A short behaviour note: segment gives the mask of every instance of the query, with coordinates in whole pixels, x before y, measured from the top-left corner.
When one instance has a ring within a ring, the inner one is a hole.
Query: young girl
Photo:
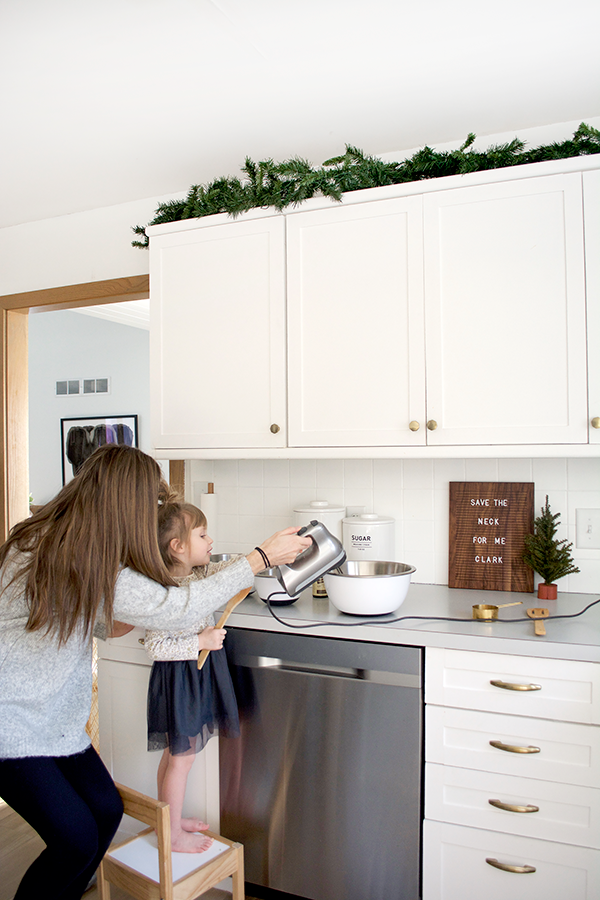
[[[192,626],[180,631],[146,631],[145,647],[153,662],[148,694],[148,750],[164,749],[157,775],[158,799],[170,803],[172,850],[182,852],[199,852],[208,848],[213,841],[197,832],[209,827],[200,820],[181,817],[188,775],[196,755],[219,727],[221,735],[239,736],[238,710],[223,645],[226,631],[215,627],[212,614],[197,620]],[[210,563],[210,555],[213,542],[207,533],[205,516],[196,506],[168,498],[159,509],[158,522],[159,547],[167,569],[180,585],[202,579],[233,563],[238,557],[226,562]],[[198,671],[197,658],[201,649],[211,650],[203,669]]]

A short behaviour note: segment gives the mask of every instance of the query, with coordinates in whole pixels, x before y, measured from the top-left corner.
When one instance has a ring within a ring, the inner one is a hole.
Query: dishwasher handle
[[[420,675],[334,666],[318,663],[312,663],[284,660],[280,658],[260,656],[247,656],[234,660],[234,664],[253,669],[270,669],[313,676],[345,678],[365,682],[421,689],[421,679]]]

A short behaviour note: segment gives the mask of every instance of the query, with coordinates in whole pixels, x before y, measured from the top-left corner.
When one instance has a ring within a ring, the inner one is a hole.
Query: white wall
[[[36,504],[43,504],[52,498],[62,486],[61,417],[138,415],[139,447],[147,452],[150,448],[149,351],[149,331],[69,311],[55,311],[29,315],[29,402],[30,490]],[[109,395],[55,396],[55,382],[67,378],[92,378],[110,377],[112,390]]]
[[[215,552],[248,552],[268,535],[293,523],[292,509],[317,499],[343,506],[364,505],[365,511],[394,517],[396,521],[396,559],[417,566],[414,582],[447,584],[448,557],[449,481],[533,481],[535,485],[535,515],[539,515],[547,493],[552,511],[561,514],[561,525],[557,538],[566,538],[575,544],[575,509],[580,508],[600,508],[600,466],[597,459],[562,459],[500,459],[394,460],[390,459],[322,460],[192,460],[187,463],[186,479],[189,499],[193,501],[193,483],[214,482],[217,501],[217,522],[208,524],[216,535]],[[600,550],[580,550],[574,546],[573,555],[581,573],[560,580],[558,590],[574,592],[598,592],[600,588]]]

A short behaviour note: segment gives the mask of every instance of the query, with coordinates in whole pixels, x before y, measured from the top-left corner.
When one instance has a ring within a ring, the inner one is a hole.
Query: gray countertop
[[[366,618],[341,614],[325,599],[314,599],[309,588],[293,605],[273,607],[276,615],[290,625],[282,624],[271,616],[265,604],[253,593],[236,609],[229,621],[230,626],[387,643],[500,653],[571,660],[600,661],[600,602],[577,618],[552,620],[552,616],[578,613],[600,596],[592,594],[559,593],[557,601],[541,601],[533,594],[452,589],[441,585],[411,584],[406,599],[399,610],[390,616]],[[472,605],[510,603],[521,599],[524,604],[499,610],[499,620],[491,622],[472,619]],[[512,621],[526,618],[524,609],[543,606],[550,610],[550,618],[545,620],[546,636],[534,636],[534,620]],[[462,621],[425,621],[414,618],[421,616],[454,618]],[[396,618],[403,620],[395,622],[388,621]]]

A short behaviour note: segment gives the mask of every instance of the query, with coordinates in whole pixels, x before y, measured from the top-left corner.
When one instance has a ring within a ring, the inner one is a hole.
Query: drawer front
[[[428,705],[426,709],[425,756],[427,761],[450,766],[595,788],[600,788],[600,727],[558,722]],[[514,748],[530,748],[539,752],[513,752]],[[490,741],[498,742],[499,746],[491,746]]]
[[[447,706],[498,712],[563,721],[600,724],[600,664],[452,650],[433,648],[426,651],[426,702]]]
[[[520,900],[596,900],[600,895],[600,851],[563,844],[429,821],[425,820],[424,828],[423,900]],[[502,865],[530,867],[536,871],[524,873],[505,871],[486,863],[486,859],[493,859]]]
[[[563,843],[600,849],[600,790],[584,787],[450,767],[428,763],[425,770],[425,817],[433,820]]]

